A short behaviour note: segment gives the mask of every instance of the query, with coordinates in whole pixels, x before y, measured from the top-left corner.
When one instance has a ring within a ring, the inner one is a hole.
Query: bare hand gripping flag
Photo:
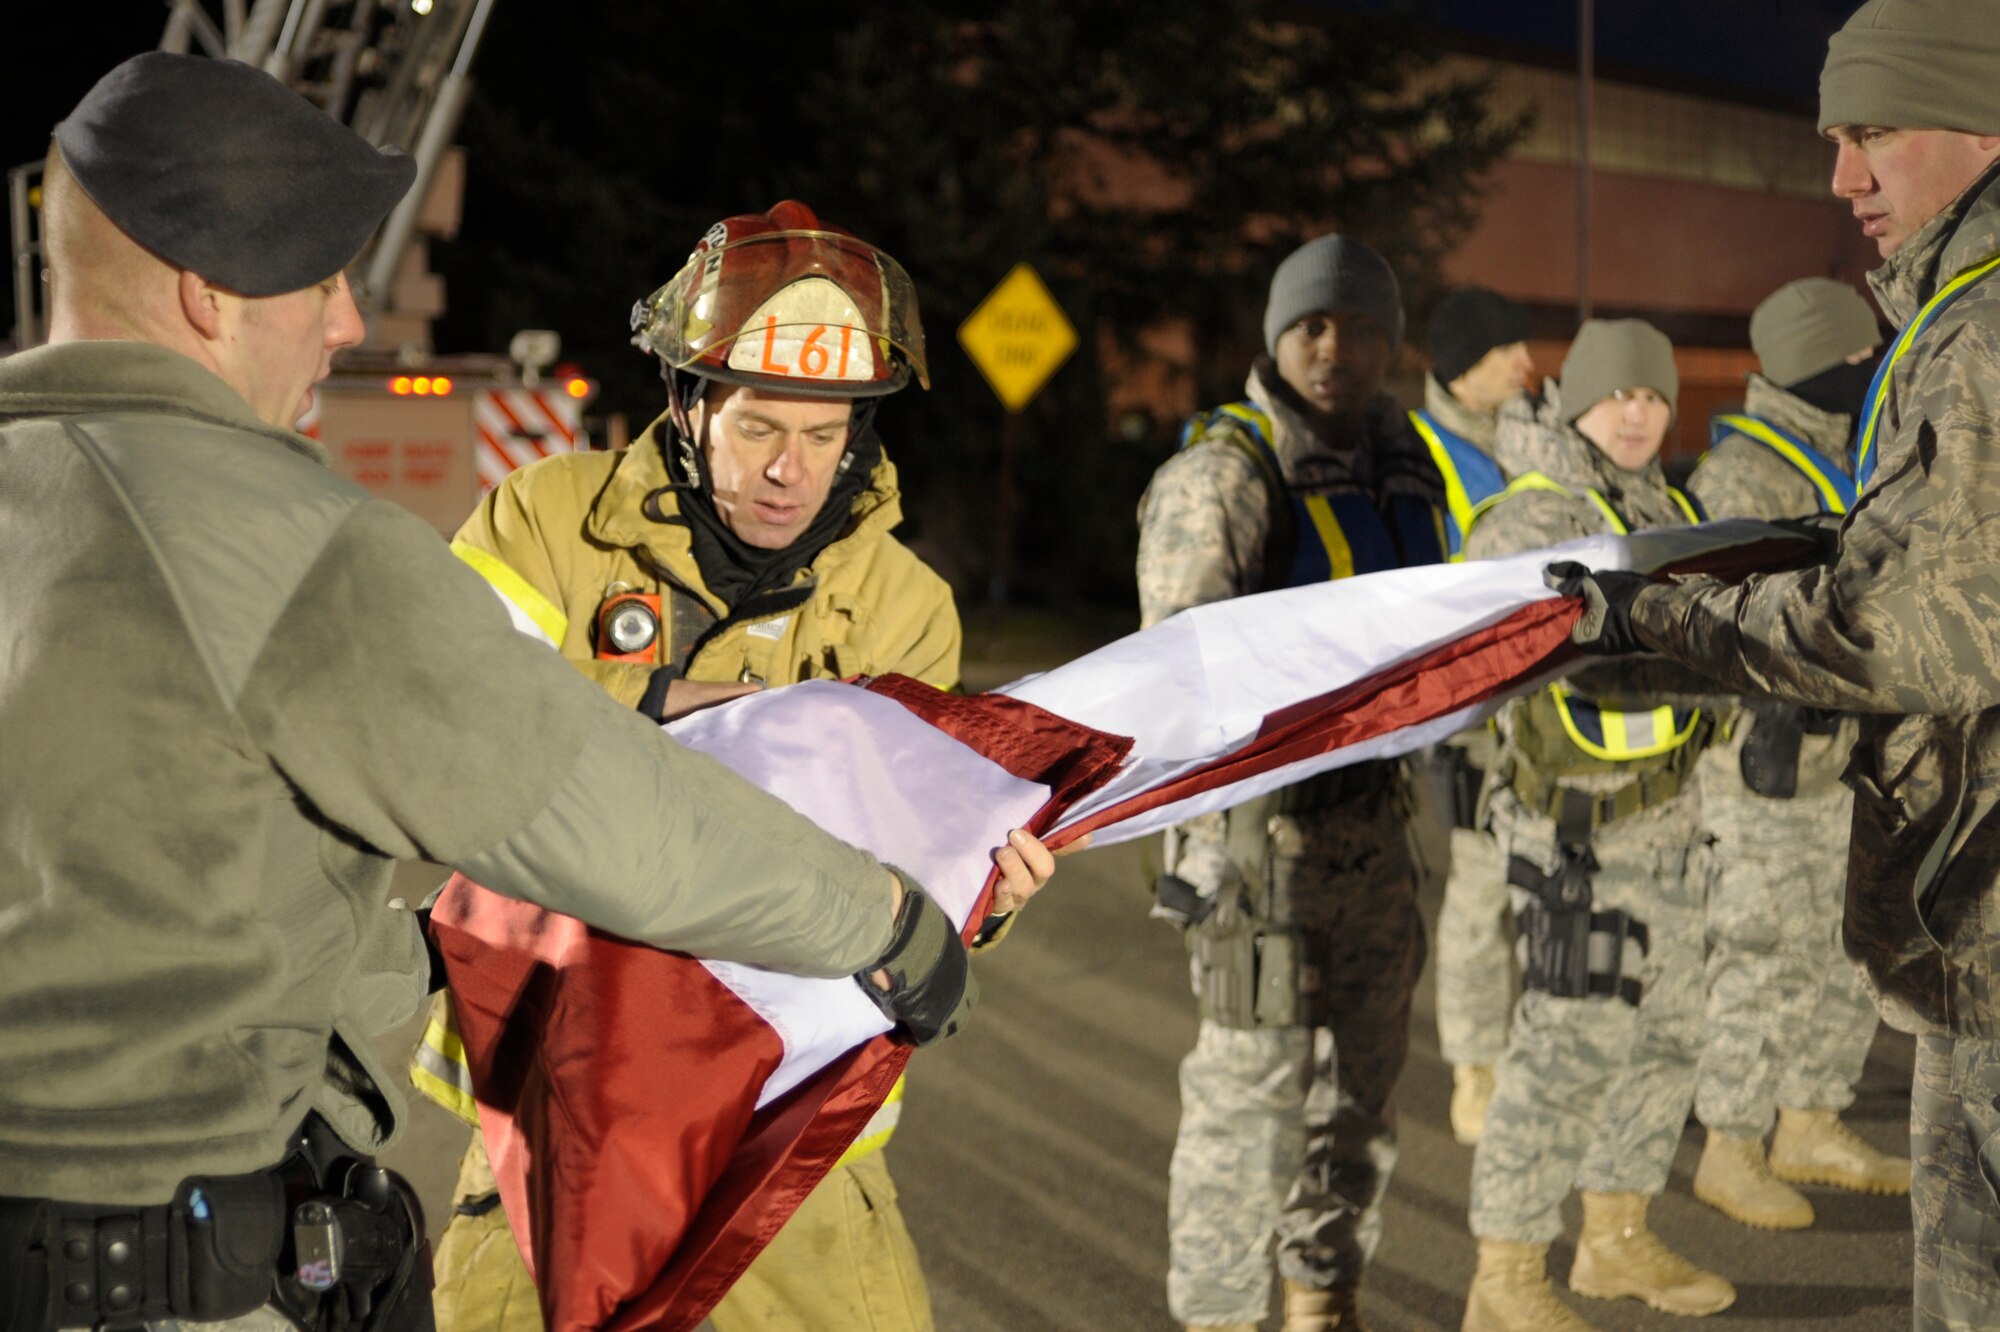
[[[677,740],[711,754],[843,838],[909,870],[968,932],[983,916],[994,878],[988,852],[1020,825],[1057,847],[1089,831],[1099,845],[1130,839],[1340,765],[1407,752],[1450,735],[1574,663],[1568,635],[1580,608],[1543,587],[1542,567],[1557,557],[1606,568],[1733,575],[1803,557],[1809,543],[1763,524],[1730,523],[1574,543],[1509,559],[1400,570],[1200,606],[1055,670],[967,699],[899,678],[791,685],[688,717],[670,727]],[[909,1056],[852,980],[814,980],[686,957],[627,942],[455,878],[432,913],[501,1197],[540,1286],[549,1327],[689,1330],[701,1320],[872,1116]]]

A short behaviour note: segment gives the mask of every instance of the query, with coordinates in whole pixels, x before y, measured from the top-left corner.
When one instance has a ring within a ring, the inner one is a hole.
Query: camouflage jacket
[[[1687,488],[1710,518],[1753,518],[1769,521],[1821,513],[1821,499],[1812,481],[1763,441],[1732,431],[1716,441],[1692,473]],[[1853,416],[1827,412],[1782,389],[1759,374],[1749,376],[1744,413],[1768,423],[1806,443],[1849,476],[1853,475]],[[1797,773],[1798,795],[1807,796],[1836,788],[1856,735],[1855,722],[1845,718],[1832,734],[1807,734],[1801,739]],[[1737,769],[1711,767],[1704,772],[1704,795],[1747,793]],[[1739,712],[1732,729],[1737,735],[1761,723],[1761,714],[1753,721],[1753,711]]]
[[[1770,520],[1803,517],[1821,512],[1820,495],[1811,481],[1764,442],[1733,431],[1719,439],[1703,457],[1686,487],[1711,518],[1737,517]],[[1744,414],[1767,422],[1805,442],[1852,477],[1854,419],[1850,415],[1825,412],[1758,375],[1749,376]]]
[[[1563,425],[1557,386],[1551,381],[1540,400],[1522,394],[1500,408],[1494,456],[1512,480],[1536,473],[1569,493],[1540,488],[1511,489],[1482,510],[1466,540],[1467,559],[1494,558],[1615,530],[1607,516],[1585,493],[1594,489],[1622,517],[1628,530],[1686,525],[1687,517],[1675,499],[1657,459],[1638,471],[1622,470],[1572,426]],[[1687,678],[1686,671],[1662,662],[1639,659],[1594,665],[1571,676],[1566,684],[1609,708],[1632,709],[1706,693],[1706,684]],[[1537,705],[1537,695],[1509,702],[1497,718],[1502,762],[1514,748],[1524,712]],[[1564,780],[1580,789],[1606,792],[1631,780],[1624,770],[1584,774]]]
[[[1993,976],[2000,946],[2000,646],[2000,419],[2000,280],[1988,279],[1967,289],[1910,348],[1891,376],[1876,446],[1881,451],[1874,484],[1846,520],[1830,565],[1750,578],[1736,586],[1701,577],[1644,591],[1634,605],[1634,624],[1648,644],[1726,680],[1734,690],[1866,714],[1847,777],[1857,793],[1845,927],[1848,950],[1868,968],[1887,1019],[1899,1028],[1996,1039]],[[1995,170],[1922,228],[1869,280],[1885,313],[1903,324],[1950,278],[2000,251],[2000,172]]]
[[[1230,424],[1221,417],[1160,467],[1140,500],[1137,575],[1143,626],[1149,626],[1187,608],[1260,591],[1264,585],[1265,546],[1271,535],[1272,504],[1264,471],[1248,453],[1229,441]],[[1253,365],[1244,391],[1272,420],[1271,445],[1288,484],[1326,488],[1350,487],[1379,498],[1396,493],[1417,494],[1441,505],[1441,485],[1427,452],[1411,431],[1402,408],[1384,393],[1369,410],[1363,448],[1338,448],[1316,435],[1267,356]],[[1225,876],[1224,815],[1212,813],[1185,822],[1176,833],[1179,848],[1168,868],[1204,892],[1216,892]]]

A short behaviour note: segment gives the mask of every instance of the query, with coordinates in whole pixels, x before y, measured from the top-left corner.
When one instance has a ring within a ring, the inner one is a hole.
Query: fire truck
[[[550,331],[525,330],[507,354],[438,355],[430,329],[445,307],[444,281],[429,269],[429,246],[458,232],[464,177],[462,153],[451,145],[470,90],[469,71],[496,0],[171,0],[159,49],[238,59],[264,68],[378,147],[399,146],[417,163],[416,183],[349,269],[351,286],[369,328],[366,344],[340,356],[298,428],[325,444],[335,471],[412,510],[449,536],[486,491],[513,469],[552,453],[589,448],[585,417],[598,386],[577,369],[555,365],[560,349]],[[17,349],[37,345],[46,334],[38,191],[40,161],[8,172]]]

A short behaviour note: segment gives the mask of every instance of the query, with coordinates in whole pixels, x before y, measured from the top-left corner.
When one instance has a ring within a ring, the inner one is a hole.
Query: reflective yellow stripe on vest
[[[1330,568],[1329,579],[1336,580],[1354,576],[1354,562],[1352,548],[1333,511],[1328,497],[1323,495],[1308,495],[1303,497],[1303,501],[1327,554]]]
[[[1678,749],[1692,738],[1701,716],[1699,709],[1690,710],[1684,725],[1670,704],[1639,712],[1621,712],[1592,708],[1601,733],[1596,738],[1588,734],[1571,706],[1569,690],[1559,683],[1550,687],[1561,722],[1570,740],[1585,753],[1602,761],[1619,762],[1653,757]]]
[[[1881,414],[1895,367],[1929,325],[1934,314],[1956,297],[1963,289],[2000,267],[2000,255],[1995,255],[1961,272],[1936,292],[1900,334],[1884,362],[1878,369],[1865,410],[1866,414],[1856,451],[1856,478],[1864,485],[1871,477],[1878,460],[1875,445]]]
[[[1762,442],[1777,452],[1808,478],[1819,491],[1830,513],[1845,514],[1848,510],[1846,500],[1816,462],[1805,455],[1788,439],[1757,418],[1740,414],[1725,414],[1716,419],[1731,429]]]
[[[836,1162],[836,1166],[843,1166],[885,1146],[899,1123],[906,1086],[906,1076],[899,1076],[888,1096],[864,1127],[861,1134]]]
[[[1475,523],[1500,502],[1516,494],[1531,491],[1544,491],[1576,499],[1576,492],[1539,472],[1530,472],[1513,479],[1505,490],[1476,506],[1472,514]],[[1597,508],[1617,535],[1629,535],[1629,528],[1622,518],[1603,496],[1593,488],[1585,487],[1583,494]],[[1692,509],[1678,491],[1673,491],[1676,501],[1691,520],[1695,521]]]
[[[1408,414],[1413,426],[1425,443],[1444,481],[1447,507],[1461,534],[1461,539],[1470,529],[1475,517],[1475,508],[1447,448],[1437,433],[1419,413],[1413,411]],[[1459,553],[1447,556],[1452,561],[1463,561],[1462,548]],[[1441,549],[1449,550],[1449,542],[1441,542]],[[1442,526],[1440,522],[1440,534],[1442,539]]]
[[[567,617],[558,607],[497,556],[481,548],[462,541],[453,541],[451,551],[482,577],[499,597],[519,631],[544,642],[551,647],[559,647],[567,631]]]

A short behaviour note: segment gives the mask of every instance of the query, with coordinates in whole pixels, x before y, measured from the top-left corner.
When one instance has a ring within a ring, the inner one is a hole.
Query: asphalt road
[[[1164,1296],[1166,1173],[1178,1112],[1176,1068],[1196,1029],[1181,947],[1171,927],[1146,919],[1149,841],[1073,856],[1004,945],[980,961],[981,1004],[968,1031],[913,1060],[906,1118],[890,1152],[906,1213],[919,1241],[941,1332],[1171,1332]],[[1778,1329],[1874,1332],[1908,1328],[1910,1243],[1907,1201],[1810,1190],[1820,1218],[1814,1230],[1780,1235],[1743,1229],[1693,1200],[1689,1189],[1702,1135],[1691,1126],[1653,1222],[1670,1244],[1736,1281],[1738,1304],[1704,1324],[1720,1332]],[[1362,1297],[1372,1329],[1457,1329],[1475,1252],[1463,1225],[1472,1152],[1451,1140],[1446,1120],[1450,1073],[1437,1056],[1429,974],[1419,991],[1411,1058],[1398,1094],[1402,1158],[1388,1196],[1385,1237]],[[1879,1146],[1904,1150],[1911,1043],[1886,1030],[1878,1039],[1850,1123]],[[443,1221],[464,1129],[428,1105],[388,1159],[416,1180],[435,1224]],[[1578,1309],[1605,1330],[1695,1327],[1632,1302],[1577,1301]],[[384,1048],[407,1053],[412,1030],[385,1037]],[[404,887],[420,897],[426,871],[410,870]],[[1572,1250],[1559,1243],[1551,1267],[1565,1273]],[[1427,894],[1426,917],[1435,920],[1436,887]]]

